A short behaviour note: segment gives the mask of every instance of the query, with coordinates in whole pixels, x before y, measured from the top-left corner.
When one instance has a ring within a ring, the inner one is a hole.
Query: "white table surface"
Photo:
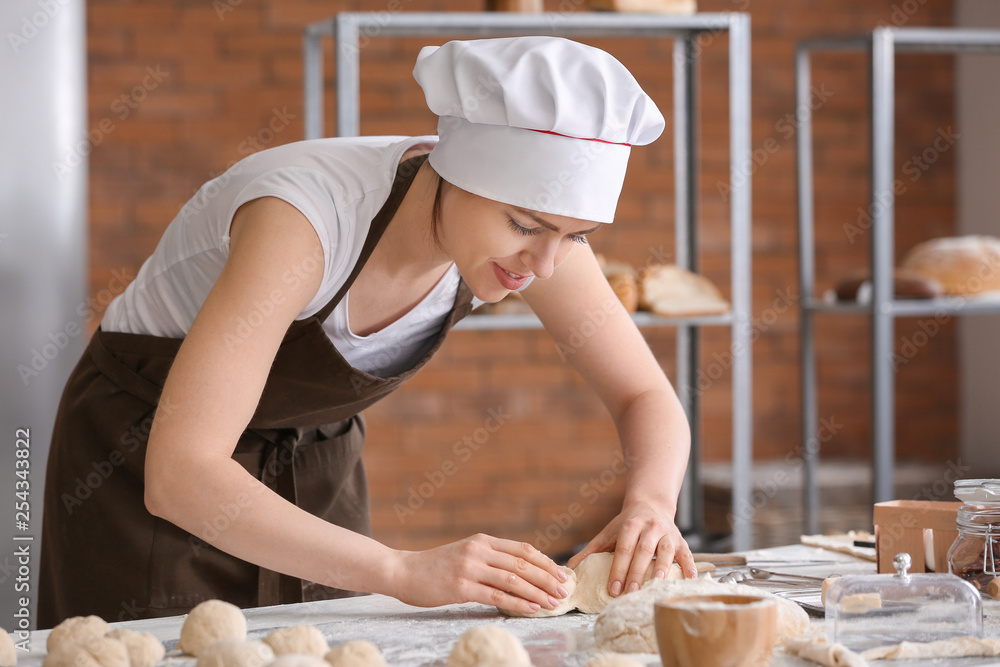
[[[368,639],[380,647],[392,667],[444,666],[453,644],[467,629],[479,625],[498,625],[514,634],[524,643],[536,667],[581,667],[598,653],[593,646],[592,628],[597,616],[574,613],[552,618],[506,618],[493,608],[474,603],[427,609],[410,606],[380,594],[360,597],[257,608],[245,610],[249,638],[260,640],[275,628],[303,624],[317,626],[332,646],[353,639]],[[874,563],[809,547],[794,545],[747,553],[749,561],[803,560],[810,559],[837,560],[836,564],[789,568],[785,571],[822,576],[835,572],[842,574],[875,572]],[[113,625],[151,633],[166,644],[167,656],[162,664],[179,667],[194,667],[196,660],[182,655],[175,649],[184,617],[130,621]],[[29,653],[19,653],[19,665],[40,666],[43,661],[48,630],[32,632]],[[984,603],[986,636],[1000,639],[1000,602],[987,599]],[[959,661],[881,662],[876,664],[945,665],[1000,665],[998,659],[967,659]],[[777,651],[771,664],[781,667],[814,665]],[[648,666],[661,665],[656,654],[636,654],[631,657]],[[818,632],[823,628],[823,619],[813,619],[811,629]],[[777,564],[768,564],[769,568],[782,569]],[[721,567],[716,576],[728,571]]]

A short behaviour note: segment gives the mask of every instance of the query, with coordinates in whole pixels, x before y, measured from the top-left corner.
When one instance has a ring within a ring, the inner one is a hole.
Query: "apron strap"
[[[322,323],[327,319],[346,294],[353,283],[362,270],[406,194],[416,174],[428,156],[424,154],[408,159],[399,165],[388,199],[373,219],[371,223],[367,237],[358,260],[355,264],[354,268],[338,292],[315,316]]]

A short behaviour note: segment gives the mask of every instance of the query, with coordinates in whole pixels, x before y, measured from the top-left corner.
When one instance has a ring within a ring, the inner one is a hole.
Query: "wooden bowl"
[[[654,619],[658,645],[663,667],[762,667],[769,665],[777,634],[777,608],[774,600],[741,595],[722,594],[694,596],[664,600],[656,602]]]

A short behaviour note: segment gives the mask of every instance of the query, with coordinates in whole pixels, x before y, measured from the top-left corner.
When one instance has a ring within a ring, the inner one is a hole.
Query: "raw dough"
[[[519,640],[509,632],[497,626],[479,626],[467,630],[456,643],[448,659],[447,667],[531,667],[530,657]]]
[[[102,637],[98,637],[76,642],[70,641],[60,643],[54,651],[50,651],[43,663],[43,667],[130,667],[127,647],[120,640]]]
[[[17,658],[16,649],[13,641],[9,634],[2,628],[0,628],[0,667],[13,667],[17,662]]]
[[[610,602],[597,619],[594,626],[595,643],[598,649],[626,653],[658,653],[654,621],[654,603],[659,600],[692,595],[733,594],[776,599],[778,613],[776,646],[790,637],[800,636],[808,629],[809,619],[805,612],[795,603],[762,590],[739,584],[723,584],[710,579],[655,580],[648,582],[640,591],[622,596]]]
[[[262,667],[272,661],[275,657],[273,652],[269,646],[261,641],[248,641],[232,638],[216,641],[203,649],[198,656],[196,667]]]
[[[912,642],[903,642],[897,645],[886,647],[878,647],[866,650],[860,655],[869,660],[900,660],[942,658],[985,657],[995,657],[1000,656],[1000,640],[990,639],[983,639],[966,636],[924,643]]]
[[[868,665],[867,661],[858,654],[839,643],[830,643],[823,637],[809,638],[801,638],[790,638],[784,645],[785,650],[791,654],[827,667],[864,667]]]
[[[584,667],[645,667],[643,664],[633,659],[619,655],[609,654],[604,654],[590,660]]]
[[[49,653],[54,652],[62,642],[76,642],[94,638],[99,638],[104,636],[108,629],[108,623],[99,617],[91,615],[86,617],[80,616],[67,618],[52,629],[48,637],[46,646]]]
[[[233,604],[220,600],[207,600],[193,608],[183,623],[177,648],[192,656],[199,656],[202,651],[211,644],[222,639],[230,639],[245,640],[247,635],[247,623],[242,611]]]
[[[365,640],[352,640],[338,646],[329,651],[324,657],[330,667],[388,667],[378,647],[372,642]]]
[[[275,655],[296,654],[312,655],[321,658],[329,651],[329,647],[322,633],[316,628],[310,625],[299,625],[276,629],[262,640],[271,647]]]
[[[330,667],[329,663],[321,658],[312,655],[289,653],[278,657],[267,665],[267,667]]]
[[[614,556],[614,552],[601,552],[588,555],[576,568],[577,583],[573,599],[576,608],[585,613],[591,614],[600,613],[613,598],[608,590],[611,568]],[[684,578],[680,568],[676,563],[672,563],[667,575],[667,580],[680,579]],[[655,563],[654,560],[647,569],[644,578],[644,582],[652,579]]]
[[[552,610],[547,609],[543,607],[537,612],[533,614],[523,614],[503,609],[498,609],[502,614],[515,617],[547,617],[563,615],[576,608],[576,603],[574,597],[577,586],[577,575],[575,571],[565,566],[559,568],[568,574],[568,580],[562,584],[568,593],[567,597],[560,601],[557,607]]]
[[[128,654],[131,667],[152,667],[161,661],[165,654],[165,646],[155,637],[149,633],[130,630],[122,628],[112,628],[107,632],[106,637],[119,640],[125,644]]]

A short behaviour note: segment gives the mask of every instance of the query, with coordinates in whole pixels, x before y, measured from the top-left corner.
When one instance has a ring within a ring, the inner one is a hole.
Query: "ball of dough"
[[[52,653],[64,642],[78,642],[90,639],[103,637],[107,631],[109,625],[102,618],[93,615],[85,617],[81,616],[67,618],[52,629],[47,640],[47,652]]]
[[[112,628],[107,632],[106,637],[119,640],[126,646],[131,667],[152,667],[161,661],[165,654],[165,646],[155,637],[149,633],[130,630],[122,628]]]
[[[377,646],[368,640],[352,640],[331,649],[325,656],[325,661],[332,667],[387,667],[387,664]]]
[[[15,646],[13,641],[9,634],[0,627],[0,667],[13,667],[17,662],[17,655]]]
[[[207,600],[193,608],[183,623],[177,648],[189,655],[198,656],[208,645],[223,639],[245,640],[247,635],[247,623],[242,611],[233,604],[220,600]]]
[[[497,626],[479,626],[467,630],[456,643],[448,659],[447,667],[484,667],[488,666],[523,667],[530,667],[531,663],[530,657],[519,640],[509,632]]]
[[[645,667],[643,664],[631,658],[619,655],[609,654],[604,654],[594,658],[587,663],[584,667]]]
[[[581,612],[591,614],[600,613],[613,598],[608,589],[610,577],[610,572],[614,557],[614,552],[601,552],[588,555],[576,568],[577,584],[574,596],[574,603]],[[676,563],[672,563],[667,575],[667,579],[682,579],[684,575]],[[648,581],[652,579],[656,561],[652,561],[646,571],[643,581]]]
[[[313,655],[289,653],[277,657],[272,662],[268,663],[267,667],[330,667],[329,663],[322,659]]]
[[[792,601],[775,596],[768,592],[742,584],[723,584],[708,578],[673,580],[656,580],[648,582],[640,591],[614,599],[598,617],[594,626],[595,645],[598,649],[623,653],[658,653],[655,631],[654,614],[654,603],[659,600],[695,595],[730,594],[746,595],[777,600],[777,646],[790,637],[800,636],[808,629],[809,620],[804,610]]]
[[[554,609],[550,610],[543,607],[538,612],[531,614],[523,614],[516,612],[503,609],[498,609],[502,614],[514,617],[547,617],[563,615],[576,608],[576,604],[574,600],[574,594],[577,584],[577,576],[575,571],[565,566],[560,566],[560,569],[566,573],[568,577],[567,581],[561,585],[568,591],[567,597],[559,601],[558,606]]]
[[[215,642],[204,648],[198,656],[196,667],[263,667],[275,658],[274,653],[268,645],[260,641],[248,641],[232,638]]]
[[[75,642],[69,641],[60,643],[54,651],[49,652],[43,663],[43,667],[130,667],[129,658],[127,649],[124,643],[119,640],[105,637],[98,637]]]
[[[321,658],[329,651],[329,647],[322,633],[316,628],[310,625],[299,625],[282,628],[278,628],[262,640],[271,647],[275,655],[296,654],[312,655]]]

